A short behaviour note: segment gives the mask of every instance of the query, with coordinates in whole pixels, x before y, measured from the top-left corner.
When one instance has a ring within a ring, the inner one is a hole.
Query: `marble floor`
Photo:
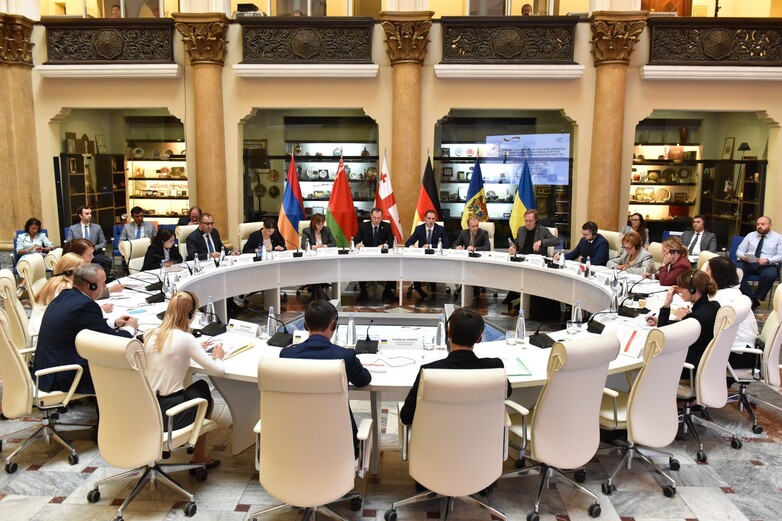
[[[709,432],[703,433],[708,462],[698,463],[695,458],[696,447],[689,437],[678,438],[669,448],[681,463],[681,469],[670,473],[677,482],[677,494],[672,498],[665,497],[652,474],[639,463],[619,474],[615,482],[617,490],[608,497],[601,492],[601,484],[616,460],[616,455],[596,456],[587,468],[586,486],[600,497],[603,521],[741,520],[768,521],[782,520],[782,398],[778,389],[755,384],[750,391],[762,400],[755,409],[766,431],[754,435],[745,413],[731,405],[710,414],[716,421],[737,432],[743,443],[741,450],[732,449],[729,442]],[[18,471],[12,475],[0,470],[0,521],[45,520],[110,520],[133,486],[129,481],[102,487],[98,504],[88,504],[87,493],[97,479],[119,472],[104,462],[89,430],[68,432],[65,436],[79,452],[79,462],[71,467],[67,460],[68,453],[58,445],[39,441],[18,456]],[[215,392],[215,415],[219,428],[208,436],[209,455],[223,462],[201,483],[183,472],[179,481],[195,494],[198,510],[194,520],[250,520],[250,513],[278,503],[260,487],[251,448],[236,456],[231,455],[231,419],[222,398]],[[337,512],[352,520],[380,520],[393,501],[415,494],[414,484],[398,451],[396,403],[383,403],[380,475],[356,480],[356,489],[364,494],[363,510],[353,513],[347,505],[336,505]],[[487,500],[512,520],[523,520],[532,507],[539,478],[533,476],[500,481]],[[183,520],[183,499],[163,486],[145,490],[124,513],[127,520]],[[543,521],[587,520],[590,501],[555,481],[544,495],[540,516]],[[0,420],[3,459],[25,438],[12,433],[30,423],[24,420]],[[500,300],[486,294],[477,307],[489,320],[503,327],[510,327],[514,320],[503,315]],[[441,294],[427,302],[405,302],[404,306],[382,306],[386,312],[436,312],[450,296]],[[399,520],[438,519],[439,506],[433,502],[398,511]],[[74,404],[61,419],[71,421],[94,418],[93,404]],[[458,502],[451,518],[469,520],[491,519],[488,514]],[[283,319],[299,313],[305,301],[291,293],[283,307]],[[300,518],[297,511],[283,511],[265,517],[274,521]],[[352,402],[356,416],[369,417],[368,402]],[[301,450],[319,450],[314,430],[312,444]],[[172,461],[187,461],[187,454],[176,454]],[[346,295],[342,305],[353,306],[352,295]],[[513,469],[513,459],[507,460],[506,469]],[[763,305],[756,316],[763,322]]]

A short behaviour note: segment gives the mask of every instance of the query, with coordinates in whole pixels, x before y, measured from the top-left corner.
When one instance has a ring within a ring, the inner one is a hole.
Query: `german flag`
[[[412,228],[410,233],[413,233],[416,227],[424,221],[425,214],[429,210],[434,210],[438,221],[442,221],[442,211],[434,175],[433,169],[430,158],[428,157],[423,177]]]

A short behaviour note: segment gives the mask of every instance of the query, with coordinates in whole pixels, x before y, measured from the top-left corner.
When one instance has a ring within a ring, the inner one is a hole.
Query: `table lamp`
[[[742,152],[742,159],[743,161],[744,157],[746,151],[750,151],[751,149],[747,142],[742,142],[739,146],[737,150]]]

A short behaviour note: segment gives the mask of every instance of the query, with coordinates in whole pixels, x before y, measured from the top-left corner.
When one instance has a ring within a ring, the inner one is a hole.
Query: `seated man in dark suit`
[[[490,239],[487,231],[480,228],[478,218],[471,215],[468,219],[468,228],[460,232],[453,246],[454,249],[460,250],[465,249],[469,251],[491,251],[491,246]]]
[[[387,249],[390,243],[393,243],[394,236],[390,224],[382,220],[383,213],[382,209],[376,207],[371,210],[370,217],[370,221],[360,223],[358,227],[358,231],[354,239],[354,243],[357,248],[368,247],[382,248]],[[386,281],[383,295],[383,299],[387,301],[395,301],[397,298],[393,291],[395,285],[395,281]],[[367,301],[368,297],[366,286],[366,282],[359,282],[360,292],[357,302],[363,303]]]
[[[187,260],[192,260],[197,256],[202,260],[219,258],[222,251],[234,255],[238,255],[239,251],[227,251],[224,247],[221,241],[219,232],[214,227],[214,219],[212,215],[204,212],[201,216],[198,229],[193,231],[186,239],[187,253]]]
[[[80,331],[87,329],[109,334],[130,338],[134,336],[138,328],[137,319],[125,314],[115,320],[115,329],[109,326],[103,316],[101,308],[95,301],[103,292],[105,285],[105,272],[96,264],[83,264],[73,272],[73,288],[64,290],[48,305],[43,316],[34,360],[33,371],[68,364],[77,364],[83,367],[84,371],[76,392],[88,394],[95,393],[87,361],[78,354],[75,347],[75,338]],[[72,383],[73,373],[65,372],[40,377],[39,385],[40,389],[47,392],[56,390],[67,391]]]
[[[688,253],[691,259],[698,256],[703,251],[708,251],[716,253],[717,249],[717,240],[715,234],[705,230],[704,221],[704,216],[699,214],[693,217],[692,230],[683,231],[681,238],[683,245],[687,247]]]
[[[458,308],[453,312],[448,321],[448,337],[450,341],[450,352],[446,358],[422,365],[421,369],[477,369],[504,368],[501,358],[478,358],[473,351],[474,344],[480,341],[484,330],[484,319],[474,311],[466,308]],[[400,419],[403,424],[412,425],[417,403],[417,395],[420,378],[420,371],[406,398],[400,413]],[[510,382],[508,382],[507,397],[511,394],[512,390]]]
[[[95,251],[91,262],[102,266],[106,274],[107,280],[112,280],[113,261],[107,256],[104,253],[107,244],[103,230],[101,226],[92,222],[92,209],[87,206],[80,206],[77,210],[80,222],[69,227],[66,236],[66,243],[78,238],[87,239],[93,243]]]
[[[316,359],[327,360],[342,359],[345,363],[346,375],[349,382],[357,387],[363,387],[369,384],[372,378],[368,370],[364,368],[357,356],[355,350],[341,347],[331,342],[337,326],[338,313],[333,304],[324,300],[315,300],[306,305],[304,316],[304,324],[309,333],[309,338],[301,343],[282,350],[279,356],[283,358]],[[358,456],[357,426],[351,411],[351,418],[356,456]]]
[[[264,242],[267,251],[283,251],[287,249],[283,236],[279,232],[273,218],[266,218],[263,222],[262,228],[250,234],[247,241],[242,249],[242,253],[256,253],[259,246]]]
[[[199,224],[202,211],[199,206],[192,206],[189,210],[188,215],[180,217],[177,223],[177,226],[195,225]]]
[[[427,249],[436,249],[441,242],[444,249],[449,248],[450,242],[443,226],[436,223],[437,216],[435,210],[427,210],[424,217],[425,221],[414,229],[413,234],[409,237],[405,243],[405,247],[419,247]],[[415,282],[413,287],[423,301],[429,296],[421,287],[421,282]]]
[[[584,263],[589,256],[591,265],[605,266],[608,260],[609,254],[609,245],[606,239],[598,233],[598,227],[596,223],[592,221],[588,221],[583,224],[581,229],[582,237],[577,246],[565,255],[565,259],[570,260],[575,260],[579,259]],[[557,253],[554,258],[558,260],[561,254]]]

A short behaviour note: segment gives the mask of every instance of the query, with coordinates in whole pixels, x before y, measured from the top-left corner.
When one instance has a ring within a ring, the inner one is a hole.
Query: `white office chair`
[[[363,419],[358,428],[359,458],[355,458],[349,406],[348,385],[343,360],[321,360],[261,358],[258,370],[261,407],[261,421],[256,429],[260,431],[258,462],[260,482],[265,491],[284,503],[252,514],[251,518],[294,505],[305,510],[304,519],[321,510],[339,519],[343,519],[327,505],[336,501],[349,500],[352,511],[359,511],[363,503],[360,494],[351,492],[354,486],[356,474],[363,477],[368,467],[369,457],[368,448],[371,441],[371,419]],[[313,425],[317,431],[317,450],[307,450],[313,443]]]
[[[183,260],[187,260],[188,256],[187,247],[186,241],[188,236],[193,232],[199,228],[199,225],[195,224],[193,225],[189,225],[177,226],[175,229],[175,236],[178,243],[180,254]]]
[[[2,269],[0,272],[0,297],[3,302],[3,306],[6,312],[11,334],[12,343],[20,349],[30,348],[34,347],[27,314],[18,298],[16,290],[16,279],[13,273],[10,269]],[[28,363],[32,352],[27,352],[24,357]]]
[[[604,230],[599,230],[599,232],[607,241],[609,245],[609,258],[617,257],[622,251],[622,247],[620,239],[621,235],[618,231]]]
[[[696,262],[696,266],[698,270],[703,270],[703,267],[710,259],[718,256],[718,254],[707,250],[700,252]]]
[[[629,392],[618,392],[612,389],[605,389],[600,412],[600,427],[606,430],[627,430],[627,443],[620,451],[622,455],[602,486],[603,494],[610,495],[614,489],[613,479],[623,467],[630,468],[633,459],[637,458],[665,480],[663,491],[668,498],[676,494],[676,485],[674,480],[654,464],[646,448],[657,449],[666,447],[675,439],[678,426],[678,413],[676,400],[679,378],[689,346],[696,341],[700,333],[700,324],[695,320],[684,320],[650,331],[642,354],[644,364],[635,379]],[[651,452],[668,456],[670,470],[679,470],[679,462],[670,454],[655,450]]]
[[[394,502],[383,518],[387,521],[396,521],[396,510],[400,507],[434,499],[446,499],[441,505],[441,518],[446,519],[453,506],[454,498],[460,498],[472,505],[487,510],[494,518],[508,519],[503,513],[470,496],[490,487],[501,475],[503,462],[507,457],[507,418],[504,403],[507,392],[507,378],[504,368],[467,370],[425,369],[421,373],[415,414],[409,436],[406,426],[403,433],[403,445],[409,441],[409,450],[403,446],[403,456],[409,455],[409,473],[426,491],[410,498]]]
[[[647,248],[649,252],[653,257],[655,263],[655,267],[658,269],[662,266],[663,260],[662,244],[658,242],[651,242]]]
[[[44,259],[45,268],[49,271],[53,272],[55,268],[57,263],[62,256],[63,248],[57,248],[47,253]]]
[[[83,329],[76,337],[76,347],[79,354],[88,360],[100,411],[100,420],[98,430],[98,446],[102,457],[109,465],[130,470],[95,482],[87,497],[89,502],[94,503],[100,500],[99,487],[109,482],[141,476],[118,510],[117,519],[121,520],[125,509],[149,481],[162,483],[187,497],[188,501],[183,509],[186,516],[194,515],[197,509],[193,495],[168,476],[164,469],[170,472],[193,469],[197,480],[202,481],[209,475],[203,464],[177,464],[163,465],[157,461],[174,451],[184,448],[191,452],[199,436],[214,429],[215,422],[205,419],[208,402],[203,399],[190,400],[166,411],[169,427],[173,425],[173,417],[184,410],[197,407],[196,418],[192,425],[172,431],[165,431],[158,399],[148,383],[145,374],[146,361],[141,343],[136,340]]]
[[[17,270],[20,276],[25,282],[31,303],[35,302],[37,296],[43,286],[46,282],[46,271],[43,256],[39,255],[26,255],[21,258],[17,264]]]
[[[494,251],[495,245],[495,224],[492,222],[478,222],[479,229],[487,231],[489,238],[490,243],[491,251]]]
[[[679,417],[684,433],[690,431],[699,447],[696,457],[699,462],[707,462],[707,455],[695,426],[697,424],[731,438],[731,446],[735,449],[739,449],[743,446],[736,433],[708,420],[707,408],[722,408],[727,402],[726,379],[726,369],[728,365],[728,359],[736,334],[738,326],[751,310],[751,300],[743,295],[730,304],[719,309],[714,326],[714,337],[702,355],[697,372],[693,376],[694,368],[692,364],[685,363],[684,367],[690,370],[690,381],[680,385],[677,394],[678,398],[687,401]],[[696,416],[692,409],[695,404],[704,407],[701,416]]]
[[[241,223],[238,226],[237,232],[238,236],[239,251],[242,251],[249,238],[250,234],[261,229],[263,226],[263,222],[260,221],[256,222]]]
[[[528,514],[527,521],[538,521],[541,498],[548,485],[550,478],[555,475],[568,484],[594,500],[587,511],[591,517],[598,517],[601,511],[599,498],[581,485],[567,477],[561,469],[573,469],[583,467],[596,453],[599,443],[599,416],[602,394],[608,372],[609,363],[618,355],[620,346],[618,338],[613,333],[590,338],[555,343],[551,350],[548,363],[547,380],[535,406],[530,425],[527,421],[528,410],[515,404],[515,409],[521,413],[521,424],[515,418],[510,430],[514,448],[518,448],[521,455],[539,463],[535,466],[507,472],[502,477],[507,478],[538,473],[541,477],[540,486],[535,500],[534,511]]]
[[[734,369],[728,364],[728,374],[735,379],[739,386],[739,391],[727,398],[729,402],[737,401],[739,410],[746,410],[753,423],[752,429],[754,433],[759,434],[763,432],[763,427],[759,425],[753,409],[753,403],[757,400],[748,394],[747,390],[749,385],[754,382],[760,381],[772,386],[780,387],[780,351],[782,347],[782,321],[779,316],[782,309],[782,292],[775,292],[773,300],[773,310],[768,316],[760,333],[759,338],[762,349],[756,347],[750,348],[733,348],[732,352],[756,354],[759,360],[758,368],[744,368]]]
[[[38,435],[42,434],[47,442],[52,438],[69,451],[68,461],[72,466],[79,462],[78,452],[63,439],[57,429],[58,426],[79,426],[89,428],[95,427],[91,425],[58,422],[57,408],[67,406],[70,401],[88,396],[75,393],[84,369],[77,364],[63,365],[36,371],[33,379],[23,356],[26,351],[13,344],[8,318],[4,310],[0,309],[0,371],[3,380],[2,409],[3,415],[12,419],[30,416],[33,412],[33,408],[39,409],[43,414],[42,418],[37,418],[27,427],[18,432],[34,429],[36,430],[9,455],[5,459],[5,471],[10,474],[17,471],[19,465],[14,460],[18,454],[33,443]],[[38,388],[38,377],[61,372],[76,372],[69,391],[43,391]],[[9,433],[6,438],[15,438],[17,433]],[[3,443],[0,439],[0,449]]]
[[[122,256],[126,263],[131,274],[140,272],[143,266],[144,258],[151,242],[150,238],[141,238],[136,239],[120,241],[118,247]]]

